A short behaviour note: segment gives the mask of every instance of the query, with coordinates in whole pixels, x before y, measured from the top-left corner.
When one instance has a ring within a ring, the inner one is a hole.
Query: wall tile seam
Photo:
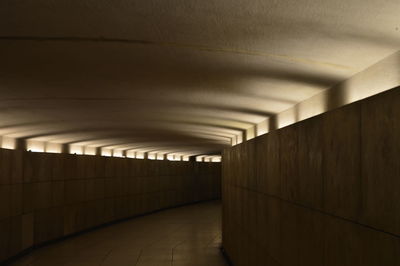
[[[271,197],[296,206],[301,207],[305,209],[319,213],[345,221],[354,224],[373,230],[382,233],[389,235],[393,237],[400,238],[400,235],[393,233],[365,224],[343,217],[314,208],[309,207],[300,203],[288,200],[285,199],[274,195],[245,188],[238,186],[232,186],[235,187],[241,188],[244,190],[250,191],[257,194],[260,194]]]
[[[34,214],[34,211],[30,211],[32,212],[22,213],[18,214],[5,217],[4,216],[1,220],[0,218],[0,222],[2,222],[8,219],[10,219],[25,216],[23,215],[27,215]]]
[[[363,111],[365,107],[365,101],[359,105],[359,111],[360,115],[359,120],[359,130],[360,134],[359,143],[359,176],[360,174],[359,183],[360,187],[359,196],[359,213],[356,214],[359,218],[363,212],[363,197],[364,199],[363,190],[363,179],[362,177],[364,172],[363,147],[363,135],[365,134],[361,134],[361,133],[363,129],[363,123],[364,115],[363,117],[364,112]]]
[[[255,141],[273,133],[274,132],[278,132],[289,127],[291,127],[297,125],[302,124],[307,121],[312,120],[319,118],[321,118],[325,115],[329,113],[333,112],[337,110],[354,104],[355,105],[357,104],[361,106],[365,102],[371,98],[378,96],[382,94],[389,93],[393,90],[400,87],[396,87],[385,91],[368,97],[354,102],[335,108],[319,114],[315,116],[310,117],[300,121],[293,123],[281,128],[275,129],[266,133],[249,140],[244,141],[234,146],[226,148],[224,148],[224,151],[231,152],[236,152],[235,148],[236,149],[240,149],[240,146],[244,146],[245,145],[250,141]],[[222,160],[221,163],[223,162]]]
[[[11,182],[9,183],[0,183],[0,187],[3,186],[17,185],[24,184],[24,182]]]

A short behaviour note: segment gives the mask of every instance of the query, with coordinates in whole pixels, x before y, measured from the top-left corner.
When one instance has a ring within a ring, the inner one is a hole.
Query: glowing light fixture
[[[126,153],[126,157],[129,158],[136,158],[136,155],[134,151],[127,151]]]
[[[113,150],[113,156],[116,157],[124,157],[123,152],[122,150]]]
[[[44,152],[45,150],[45,146],[44,142],[32,140],[27,140],[26,147],[27,150],[33,152]]]
[[[83,153],[83,146],[77,145],[70,145],[69,148],[69,153],[71,154],[75,154],[82,155]]]
[[[50,153],[61,153],[62,151],[62,144],[58,143],[54,143],[48,142],[46,143],[45,144],[45,152]]]
[[[221,156],[215,156],[211,158],[211,162],[221,162]]]
[[[102,148],[101,150],[101,154],[102,156],[111,157],[112,155],[112,150],[108,149],[106,149]]]
[[[1,139],[1,148],[6,149],[15,149],[16,147],[16,139],[14,138],[9,137],[5,136],[2,136]]]
[[[138,159],[144,159],[145,157],[145,156],[144,152],[137,151],[139,152],[136,152],[135,158]]]
[[[96,155],[96,147],[85,146],[83,150],[84,150],[84,154],[87,155]]]

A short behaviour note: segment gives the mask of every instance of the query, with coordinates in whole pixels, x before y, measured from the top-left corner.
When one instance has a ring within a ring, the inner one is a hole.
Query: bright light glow
[[[220,155],[215,155],[211,156],[199,155],[201,156],[196,156],[196,161],[199,162],[221,162],[222,158]],[[189,156],[187,156],[187,160],[189,160]]]
[[[96,147],[85,146],[84,149],[84,154],[87,155],[96,155]]]
[[[129,158],[135,158],[136,156],[134,151],[127,151],[126,153],[126,157]]]
[[[154,153],[148,153],[148,159],[153,160],[157,159],[156,158],[156,154]]]
[[[173,161],[180,161],[182,160],[182,156],[175,154],[168,154],[167,157],[168,160]]]
[[[45,146],[44,142],[32,140],[27,140],[26,144],[26,148],[28,151],[35,152],[44,152],[45,150]]]
[[[242,133],[240,134],[233,137],[235,138],[232,138],[231,142],[232,146],[234,146],[243,142],[243,135]]]
[[[58,143],[54,143],[48,142],[46,143],[45,144],[45,152],[50,153],[61,153],[62,151],[62,144]]]
[[[14,138],[9,137],[5,136],[2,136],[1,139],[1,148],[6,149],[15,149],[16,147],[16,139]]]
[[[255,136],[255,127],[253,126],[247,129],[246,130],[246,140],[249,140],[254,138]]]
[[[135,158],[138,159],[144,159],[145,157],[145,156],[144,152],[137,151],[139,152],[136,152]]]
[[[287,110],[277,115],[277,120],[278,128],[282,128],[297,122],[297,116],[296,112],[297,112],[295,108],[293,108],[288,110]]]
[[[156,157],[157,160],[164,160],[164,154],[157,154]]]
[[[113,152],[113,156],[116,157],[124,157],[123,152],[122,150],[114,150]]]
[[[256,135],[259,136],[260,136],[264,134],[268,133],[269,130],[268,119],[265,119],[265,120],[261,122],[256,125]]]
[[[113,150],[109,149],[102,148],[101,151],[101,156],[106,156],[108,157],[112,156],[112,151]]]
[[[185,161],[189,161],[190,157],[191,156],[182,156],[182,160]]]
[[[211,158],[211,162],[221,162],[221,156],[215,156]]]
[[[69,153],[72,154],[82,155],[83,153],[83,146],[77,145],[70,145],[69,148]]]

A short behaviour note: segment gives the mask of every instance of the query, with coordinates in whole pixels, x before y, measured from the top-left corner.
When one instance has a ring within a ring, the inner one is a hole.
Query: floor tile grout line
[[[112,247],[102,259],[99,265],[102,265],[109,255],[112,253],[113,250]]]
[[[135,266],[138,265],[139,262],[143,251],[143,249],[141,249],[138,256],[136,261]]]

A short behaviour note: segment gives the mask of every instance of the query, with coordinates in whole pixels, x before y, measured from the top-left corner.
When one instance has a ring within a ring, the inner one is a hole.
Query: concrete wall
[[[193,202],[218,198],[220,194],[220,163],[211,163],[156,161],[106,157],[63,154],[39,153],[1,149],[0,154],[0,262],[30,247],[102,224],[121,219],[165,208]]]
[[[223,183],[223,245],[226,252],[236,266],[244,265],[323,266],[365,266],[400,265],[400,88],[391,90],[269,133],[228,149],[224,150],[222,167]]]

